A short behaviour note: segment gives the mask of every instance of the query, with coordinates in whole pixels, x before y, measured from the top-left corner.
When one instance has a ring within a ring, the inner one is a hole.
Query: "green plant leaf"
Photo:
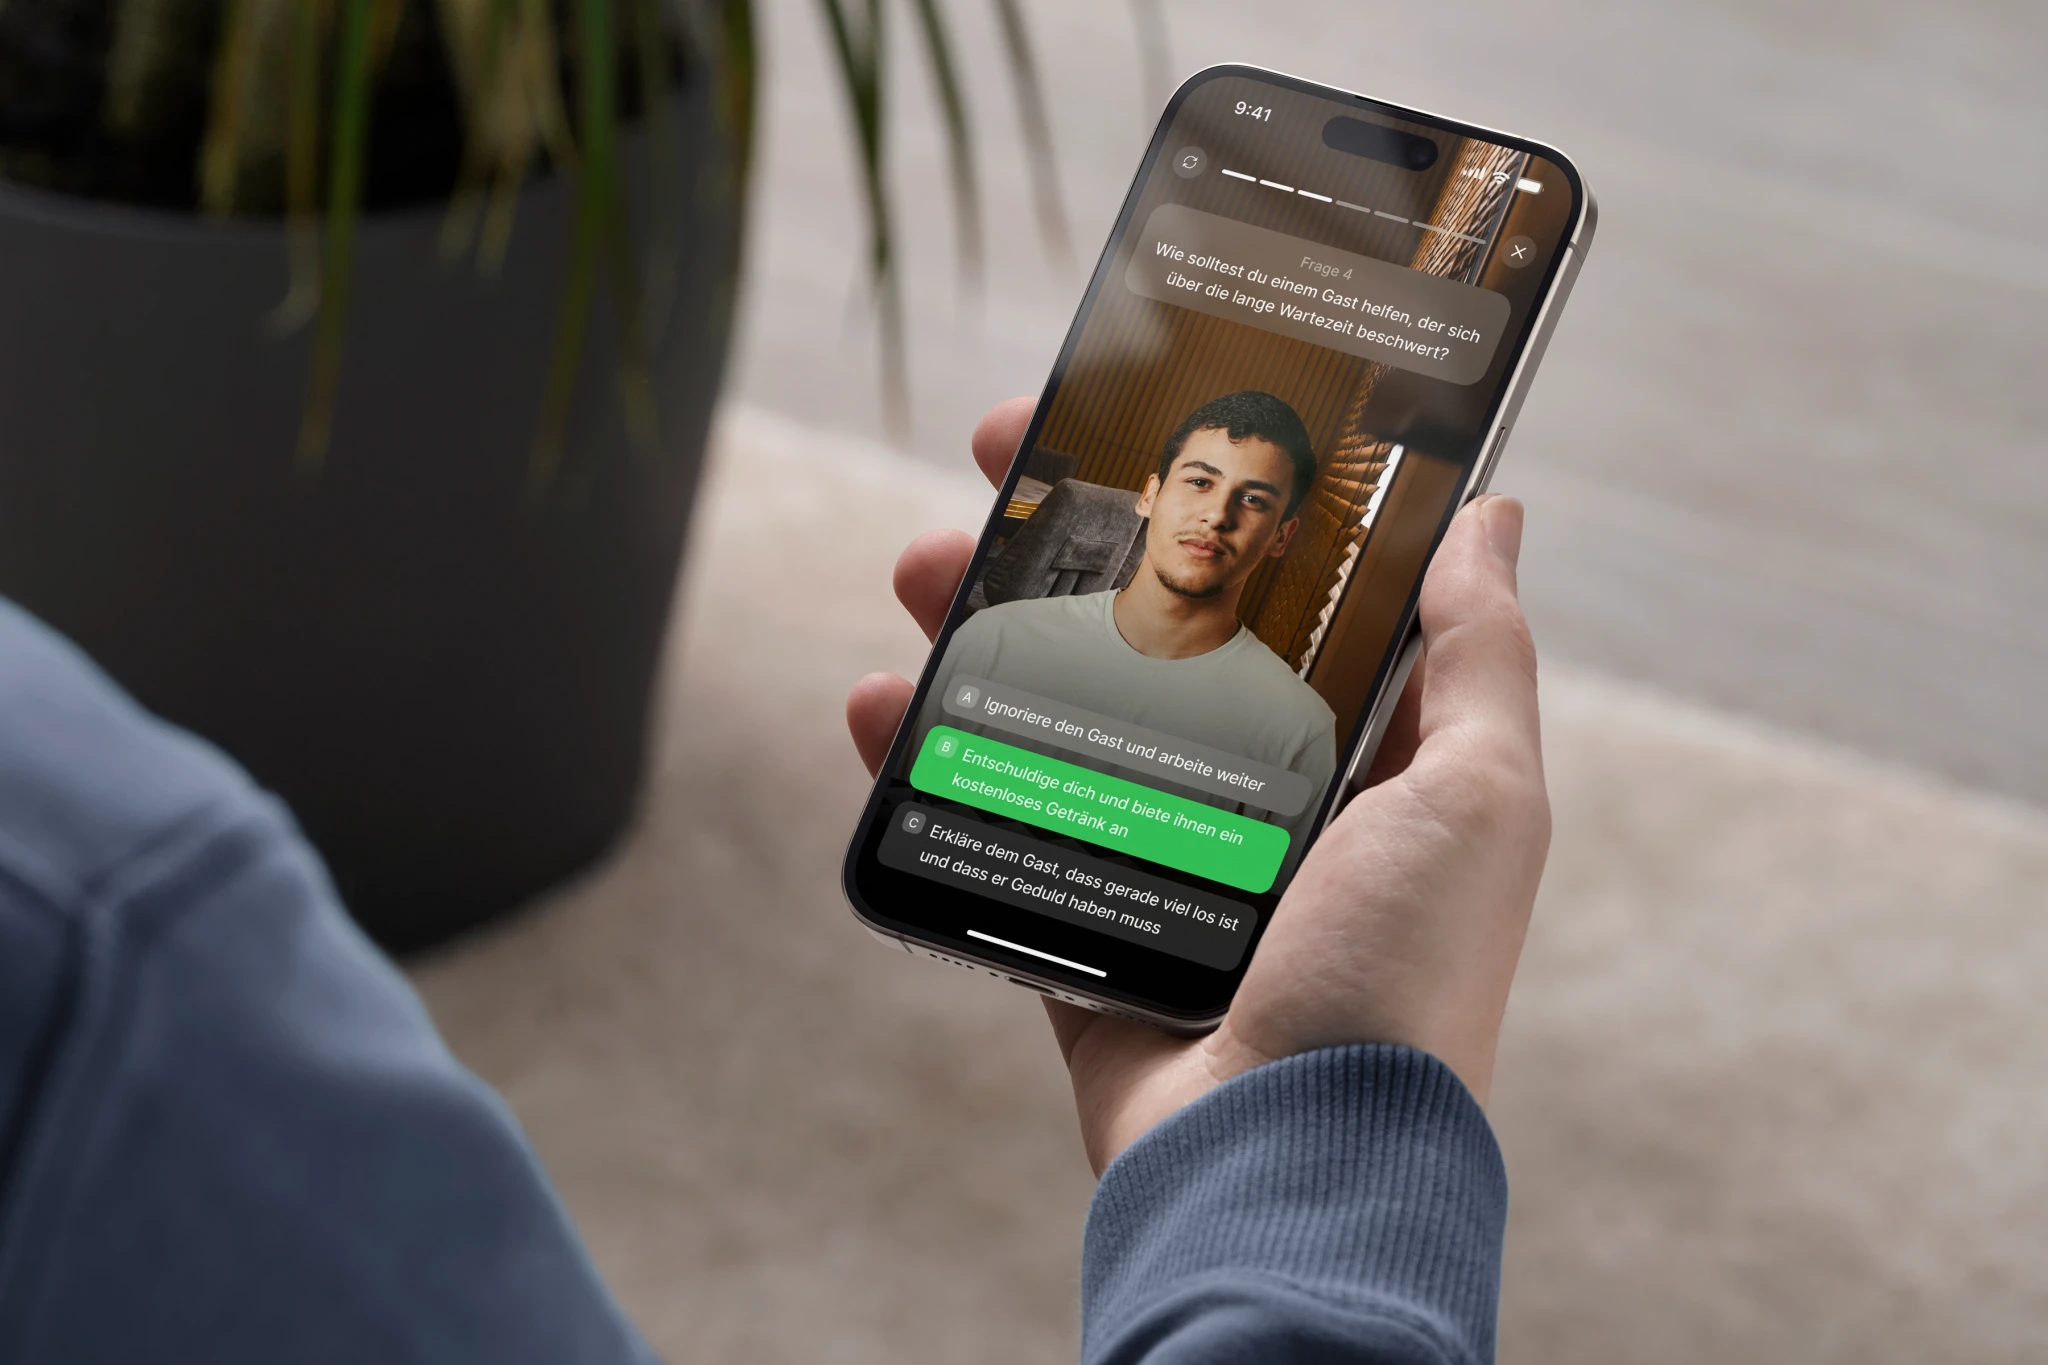
[[[114,0],[111,42],[105,55],[105,89],[102,107],[103,120],[109,129],[125,137],[144,130],[175,93],[191,53],[187,49],[191,28],[180,0]]]
[[[634,287],[617,152],[616,30],[613,0],[575,0],[581,161],[577,171],[577,212],[554,349],[544,391],[540,428],[531,462],[529,484],[536,491],[551,484],[560,468],[600,265],[611,279],[621,335],[621,384],[629,436],[644,451],[655,443],[652,391],[647,369],[639,298]]]
[[[443,0],[438,7],[444,44],[448,48],[456,83],[464,101],[465,138],[461,168],[442,223],[438,249],[445,260],[465,256],[474,242],[494,174],[508,153],[501,136],[503,124],[510,122],[512,98],[506,93],[519,78],[513,66],[511,30],[516,19],[513,0],[484,0],[480,24],[473,21],[467,0]]]
[[[688,203],[743,196],[755,142],[758,58],[753,0],[436,0],[467,126],[462,168],[442,227],[444,252],[475,255],[487,274],[503,261],[522,184],[541,157],[575,180],[575,217],[530,473],[537,487],[551,482],[561,461],[601,269],[606,275],[621,342],[619,385],[634,443],[651,449],[656,435],[650,352],[673,306]],[[208,212],[235,212],[281,153],[292,286],[268,321],[279,337],[316,323],[297,452],[301,469],[317,472],[331,444],[365,187],[370,108],[378,69],[400,35],[408,0],[225,0],[214,43],[209,115],[196,180]],[[908,393],[896,225],[887,174],[884,0],[819,0],[853,118],[859,175],[869,231],[865,270],[879,319],[884,420],[893,432],[907,429]],[[984,264],[981,196],[963,75],[941,0],[909,0],[944,120],[962,275],[978,281]],[[1056,258],[1070,254],[1040,77],[1019,0],[994,0],[1026,138],[1041,233]],[[186,0],[114,0],[118,9],[105,116],[114,130],[140,128],[161,79],[156,67],[175,42],[167,11]],[[662,6],[673,5],[689,47],[707,67],[731,155],[706,164],[693,190],[678,183],[685,158],[665,103],[677,78]],[[620,162],[621,60],[630,60],[648,126],[652,218],[644,257],[634,258]],[[557,18],[567,19],[576,96],[574,128],[567,111]],[[1142,33],[1159,0],[1132,0]]]
[[[658,0],[627,0],[632,10],[637,83],[648,142],[650,217],[639,307],[643,343],[654,345],[665,331],[678,280],[677,250],[683,235],[685,205],[679,176],[683,153],[670,100],[672,83],[668,47],[662,28]]]
[[[961,275],[978,285],[983,268],[980,200],[968,114],[962,97],[952,45],[936,0],[911,0],[924,40],[947,135]]]
[[[1172,66],[1169,37],[1161,0],[1129,0],[1140,54],[1147,109],[1144,120],[1147,129],[1157,116],[1149,111],[1163,109],[1172,94]]]
[[[369,36],[369,57],[370,69],[373,74],[383,68],[395,43],[404,14],[406,0],[373,0]]]
[[[692,205],[713,215],[732,214],[735,252],[730,270],[717,283],[710,305],[721,333],[727,330],[736,304],[740,259],[746,236],[745,219],[756,119],[755,106],[758,76],[752,0],[674,0],[682,16],[687,60],[694,60],[709,74],[715,123],[723,144],[723,153],[701,164],[688,193]]]
[[[869,276],[878,311],[885,427],[897,434],[907,430],[909,410],[899,282],[894,267],[894,240],[892,206],[886,186],[881,66],[885,38],[881,0],[862,0],[858,25],[850,18],[847,0],[820,0],[853,116],[870,231]]]
[[[257,23],[258,0],[227,0],[222,19],[222,32],[212,75],[208,121],[199,164],[200,202],[203,212],[223,216],[233,211],[241,176],[241,147],[244,110],[248,94],[249,70]]]
[[[1072,265],[1073,253],[1058,181],[1056,159],[1041,77],[1030,36],[1017,0],[993,0],[1003,38],[1026,144],[1041,238],[1055,264],[1064,268]]]
[[[707,54],[717,52],[725,59],[716,65],[722,89],[720,103],[733,149],[735,180],[744,187],[750,174],[755,131],[758,78],[758,59],[752,0],[714,0],[719,6],[717,27],[720,41],[717,48],[705,48]]]
[[[317,314],[321,293],[318,212],[319,179],[320,47],[325,18],[323,0],[291,0],[285,155],[287,243],[290,285],[287,294],[267,320],[271,336],[281,339],[297,332]]]
[[[620,93],[616,79],[617,36],[614,0],[579,0],[579,6],[602,17],[585,21],[585,50],[596,54],[585,80],[586,115],[596,132],[585,132],[586,144],[592,147],[586,173],[598,180],[601,197],[604,265],[611,284],[619,338],[621,395],[629,440],[642,455],[652,453],[657,443],[656,414],[649,368],[645,299],[637,287],[619,147]],[[593,74],[601,76],[602,89],[592,92]]]
[[[497,274],[508,251],[518,197],[538,145],[560,173],[572,173],[579,164],[579,154],[568,125],[560,78],[560,67],[548,0],[517,0],[518,14],[506,98],[515,102],[516,114],[505,115],[517,132],[503,152],[492,186],[478,251],[479,263],[488,275]]]
[[[346,327],[355,242],[360,213],[369,116],[372,21],[376,0],[342,0],[340,43],[333,84],[333,110],[325,227],[322,245],[320,301],[307,398],[299,433],[298,458],[302,472],[318,472],[330,445]]]

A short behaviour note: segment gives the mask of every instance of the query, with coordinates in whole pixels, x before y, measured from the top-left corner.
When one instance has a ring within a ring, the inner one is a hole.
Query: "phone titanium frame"
[[[1188,95],[1212,80],[1233,76],[1368,109],[1379,115],[1543,156],[1570,179],[1578,198],[1577,211],[1557,253],[1521,349],[1499,390],[1503,396],[1485,425],[1479,454],[1438,530],[1437,546],[1451,516],[1487,488],[1591,243],[1597,221],[1596,200],[1574,162],[1547,144],[1258,67],[1227,63],[1194,73],[1174,92],[1158,122],[1039,399],[1040,415],[1052,388],[1061,380],[1097,297],[1107,284],[1146,182],[1163,153],[1166,137]],[[1070,979],[1053,978],[1037,967],[1002,959],[977,948],[939,946],[876,921],[863,904],[855,884],[857,862],[886,794],[890,776],[902,761],[915,720],[943,658],[935,645],[854,830],[842,868],[842,890],[856,918],[884,946],[988,975],[1085,1009],[1138,1021],[1176,1034],[1197,1035],[1214,1029],[1228,1008],[1194,1018],[1150,1008],[1117,994],[1098,993]],[[1341,758],[1311,844],[1360,788],[1421,649],[1416,614],[1421,584],[1419,576],[1402,611],[1401,644],[1383,668],[1350,755]],[[1035,416],[1000,486],[941,630],[941,638],[960,624],[967,596],[983,566],[991,534],[1017,480],[1040,418]],[[1246,958],[1255,953],[1268,919],[1262,916]]]

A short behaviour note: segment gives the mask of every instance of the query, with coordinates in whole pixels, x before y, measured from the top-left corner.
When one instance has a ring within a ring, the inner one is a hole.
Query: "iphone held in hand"
[[[844,883],[855,912],[888,941],[1080,1003],[1190,1032],[1220,1019],[1294,868],[1365,767],[1413,658],[1413,623],[1422,575],[1453,514],[1486,485],[1593,232],[1594,204],[1572,163],[1543,145],[1249,67],[1220,67],[1195,75],[1170,102],[1124,205],[849,848]]]

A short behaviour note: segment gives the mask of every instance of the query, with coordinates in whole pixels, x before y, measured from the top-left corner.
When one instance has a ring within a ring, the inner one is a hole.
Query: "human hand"
[[[1500,1024],[1547,851],[1550,827],[1538,728],[1535,654],[1515,593],[1523,510],[1513,499],[1486,496],[1459,512],[1428,570],[1418,607],[1425,649],[1393,718],[1368,782],[1308,852],[1273,916],[1222,1025],[1204,1038],[1186,1039],[1048,999],[1046,1006],[1072,1078],[1087,1152],[1096,1171],[1153,1125],[1226,1080],[1265,1062],[1321,1047],[1353,1043],[1405,1043],[1448,1064],[1483,1105],[1488,1096]],[[971,536],[940,530],[912,541],[894,571],[896,594],[929,637],[937,633],[974,549]],[[848,702],[848,727],[871,773],[879,768],[914,689],[905,679],[878,673],[856,683]],[[1034,409],[1030,399],[1016,399],[992,409],[974,434],[973,455],[993,482],[1004,474]]]

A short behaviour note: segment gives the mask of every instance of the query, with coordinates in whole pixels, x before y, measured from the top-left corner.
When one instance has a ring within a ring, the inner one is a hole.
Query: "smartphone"
[[[888,945],[1178,1032],[1198,1032],[1220,1021],[1294,869],[1365,769],[1415,656],[1414,618],[1423,572],[1457,508],[1486,486],[1594,232],[1595,204],[1574,164],[1546,145],[1253,67],[1204,69],[1178,89],[1156,129],[849,847],[843,885],[855,914]]]

